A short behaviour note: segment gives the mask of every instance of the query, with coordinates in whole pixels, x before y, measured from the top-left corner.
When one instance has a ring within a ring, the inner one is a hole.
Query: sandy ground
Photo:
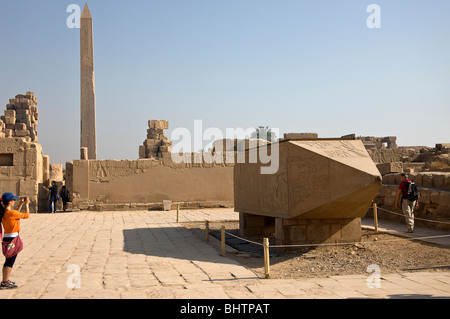
[[[399,237],[367,230],[363,230],[361,243],[350,245],[312,247],[308,248],[299,248],[290,251],[270,250],[278,256],[270,257],[270,277],[275,279],[314,278],[320,278],[343,275],[366,275],[373,270],[368,270],[369,265],[378,265],[381,275],[412,271],[450,271],[450,248],[441,247],[416,241],[409,241]],[[237,253],[228,255],[260,276],[264,278],[264,262],[262,257],[252,253]],[[226,231],[238,235],[239,223],[226,223]],[[199,230],[205,227],[200,224],[187,224],[183,226],[196,231],[200,234]],[[211,230],[219,229],[219,224],[211,224]],[[262,238],[252,237],[251,240],[262,243]]]

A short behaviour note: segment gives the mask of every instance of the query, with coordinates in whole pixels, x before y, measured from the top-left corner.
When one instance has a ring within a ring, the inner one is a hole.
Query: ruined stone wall
[[[411,162],[415,161],[418,157],[420,153],[416,149],[412,148],[399,147],[394,149],[376,149],[378,148],[367,149],[368,152],[372,159],[376,163],[380,163],[401,162]]]
[[[11,192],[22,197],[28,196],[31,200],[30,207],[30,212],[35,213],[45,204],[41,201],[45,195],[42,189],[43,181],[48,180],[49,168],[48,157],[43,155],[42,148],[40,144],[27,141],[25,138],[0,138],[0,193]]]
[[[9,100],[4,115],[0,116],[0,193],[11,192],[22,197],[29,197],[31,201],[30,206],[30,212],[44,212],[48,211],[47,191],[42,188],[43,183],[47,186],[50,176],[50,168],[49,157],[43,154],[42,146],[37,143],[38,139],[37,128],[39,116],[39,111],[37,105],[37,99],[32,91],[25,94],[20,94]]]
[[[234,164],[211,162],[203,160],[199,161],[200,154],[190,153],[191,163],[173,163],[170,153],[165,153],[161,159],[121,160],[98,160],[94,161],[82,160],[66,163],[66,184],[73,197],[73,209],[118,210],[122,209],[131,210],[144,210],[161,208],[163,200],[170,200],[174,203],[181,203],[181,206],[204,207],[233,206],[233,172]]]
[[[139,148],[139,159],[156,158],[162,158],[163,154],[167,154],[171,152],[172,142],[168,140],[167,135],[164,134],[164,130],[169,129],[169,122],[162,120],[149,120],[148,124],[149,128],[147,131],[147,138],[144,142]]]
[[[356,134],[351,134],[347,135],[341,137],[343,138],[349,138],[354,139],[361,140],[366,148],[367,149],[395,149],[398,147],[397,144],[397,137],[395,136],[378,137],[366,136],[361,136],[357,137]]]
[[[432,171],[445,171],[450,172],[450,148],[445,146],[449,144],[441,143],[443,144],[436,144],[435,148],[419,146],[411,147],[400,147],[393,149],[387,149],[383,148],[379,149],[375,148],[371,148],[367,150],[373,161],[378,164],[387,164],[396,163],[397,169],[393,171],[383,171],[385,168],[390,169],[389,165],[385,166],[381,166],[380,172],[383,174],[391,172],[397,172],[400,168],[405,172]]]
[[[39,111],[37,107],[37,100],[33,92],[28,92],[24,95],[16,95],[15,99],[10,99],[4,112],[4,116],[0,116],[0,138],[8,137],[24,137],[27,141],[36,142],[38,141],[37,130],[36,130],[38,123],[39,115]]]
[[[422,219],[432,220],[438,222],[429,222],[417,220],[416,224],[439,229],[450,229],[450,224],[444,224],[450,222],[450,173],[440,172],[420,172],[409,174],[409,178],[418,185],[421,196],[419,200],[419,206],[416,210],[415,216]],[[396,196],[401,179],[400,174],[388,174],[383,177],[383,185],[379,193],[375,199],[375,203],[382,208],[401,215],[401,210],[397,209],[395,205]],[[404,222],[404,217],[379,210],[378,214],[379,218],[389,219]],[[373,216],[370,210],[368,216]],[[438,223],[440,221],[446,223]]]
[[[236,156],[236,152],[210,153],[187,153],[180,156],[171,153],[172,143],[163,132],[169,128],[169,122],[162,120],[148,120],[147,138],[139,148],[139,160],[79,160],[66,163],[66,185],[73,198],[72,208],[77,209],[106,210],[137,210],[158,209],[162,208],[163,201],[171,200],[173,204],[179,204],[183,207],[204,207],[233,206],[233,172]]]

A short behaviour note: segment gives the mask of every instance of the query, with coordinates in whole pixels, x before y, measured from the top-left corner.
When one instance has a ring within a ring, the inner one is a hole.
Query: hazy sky
[[[262,125],[280,129],[280,133],[299,132],[316,132],[321,137],[338,137],[352,133],[364,136],[397,136],[399,145],[432,145],[450,141],[450,0],[345,1],[331,0],[180,0],[110,1],[90,0],[88,4],[93,17],[96,91],[98,159],[137,159],[139,146],[146,139],[148,119],[170,120],[169,138],[173,129],[182,127],[193,130],[194,120],[203,120],[203,129],[214,127],[221,129],[241,127],[245,129]],[[9,99],[30,90],[36,93],[40,114],[38,129],[39,141],[53,164],[79,159],[80,137],[79,29],[68,29],[66,22],[70,14],[66,10],[71,3],[83,8],[86,1],[36,0],[0,1],[0,113],[4,110]],[[371,3],[381,7],[381,28],[369,29],[366,22],[370,14],[366,9]]]

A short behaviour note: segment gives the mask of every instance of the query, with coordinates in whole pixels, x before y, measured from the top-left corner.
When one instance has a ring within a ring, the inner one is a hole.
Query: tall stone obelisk
[[[88,159],[93,160],[97,159],[96,130],[95,94],[94,60],[93,39],[93,27],[92,18],[87,4],[86,4],[81,15],[80,24],[81,72],[81,147],[88,147]]]

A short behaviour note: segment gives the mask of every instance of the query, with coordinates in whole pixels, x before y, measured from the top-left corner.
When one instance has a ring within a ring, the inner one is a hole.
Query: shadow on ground
[[[148,256],[152,256],[174,258],[185,260],[199,261],[226,264],[236,264],[236,261],[220,256],[220,250],[206,242],[197,236],[190,230],[183,227],[157,227],[153,228],[147,228],[127,229],[123,230],[124,240],[124,251],[133,254],[142,254]]]

